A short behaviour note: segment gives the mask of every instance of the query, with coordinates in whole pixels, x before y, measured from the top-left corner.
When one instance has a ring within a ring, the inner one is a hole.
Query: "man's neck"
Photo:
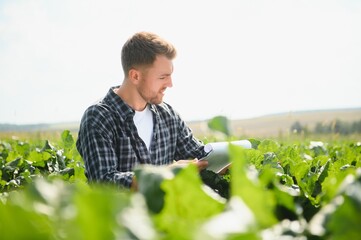
[[[128,82],[124,81],[122,85],[118,88],[113,91],[125,102],[130,106],[133,110],[140,111],[144,110],[147,105],[147,102],[142,98],[134,87],[126,83]]]

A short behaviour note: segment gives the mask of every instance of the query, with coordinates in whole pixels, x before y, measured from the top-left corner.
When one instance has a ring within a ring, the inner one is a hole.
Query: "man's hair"
[[[157,35],[153,33],[147,32],[138,32],[128,39],[124,45],[121,52],[121,60],[124,73],[127,78],[129,70],[135,67],[145,66],[152,65],[158,55],[162,55],[166,57],[171,60],[176,57],[176,49],[172,44],[161,38]]]

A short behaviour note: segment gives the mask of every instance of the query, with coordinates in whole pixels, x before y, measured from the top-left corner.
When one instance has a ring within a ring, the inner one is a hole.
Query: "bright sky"
[[[361,107],[361,0],[278,0],[274,1],[236,0],[221,1],[203,0],[172,1],[168,0],[107,0],[103,1],[77,0],[0,0],[0,123],[45,123],[69,121],[79,121],[86,107],[105,95],[110,86],[122,84],[123,76],[120,61],[120,50],[127,38],[138,31],[152,31],[172,42],[178,50],[178,55],[174,63],[173,87],[166,92],[165,100],[176,108],[185,120],[203,120],[218,115],[224,115],[230,118],[247,118],[275,113],[303,110]]]

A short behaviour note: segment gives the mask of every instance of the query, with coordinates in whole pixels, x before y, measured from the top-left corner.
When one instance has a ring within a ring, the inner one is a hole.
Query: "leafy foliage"
[[[193,165],[175,168],[148,166],[140,166],[135,171],[139,186],[139,192],[116,188],[110,185],[88,185],[85,178],[83,162],[75,147],[75,141],[69,131],[63,131],[58,143],[12,140],[0,140],[0,230],[2,239],[284,239],[345,239],[357,239],[359,232],[361,201],[361,144],[357,142],[332,142],[307,141],[295,144],[266,139],[262,140],[250,139],[253,149],[245,149],[231,144],[229,149],[232,163],[228,173],[222,176],[208,170],[198,171]]]
[[[32,145],[27,142],[16,140],[6,141],[0,141],[0,174],[1,178],[0,185],[0,192],[9,191],[24,187],[27,184],[32,182],[35,177],[41,176],[47,178],[61,178],[64,180],[72,182],[75,181],[86,181],[84,170],[83,162],[75,147],[75,142],[68,129],[62,133],[60,142],[58,147],[53,146],[47,139],[42,146],[36,145]]]

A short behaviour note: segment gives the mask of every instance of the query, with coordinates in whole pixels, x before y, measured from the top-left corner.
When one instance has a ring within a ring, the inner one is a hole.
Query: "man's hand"
[[[171,166],[184,166],[190,164],[194,164],[198,167],[199,171],[200,171],[207,168],[208,164],[208,161],[204,160],[199,160],[196,158],[192,160],[179,160],[170,165]]]
[[[196,158],[192,160],[180,160],[176,161],[168,166],[171,166],[169,167],[176,166],[185,166],[189,164],[194,164],[198,167],[199,171],[200,171],[207,168],[208,164],[208,161],[204,160],[199,160]],[[133,191],[138,191],[138,185],[137,180],[134,174],[132,181],[130,189]]]

